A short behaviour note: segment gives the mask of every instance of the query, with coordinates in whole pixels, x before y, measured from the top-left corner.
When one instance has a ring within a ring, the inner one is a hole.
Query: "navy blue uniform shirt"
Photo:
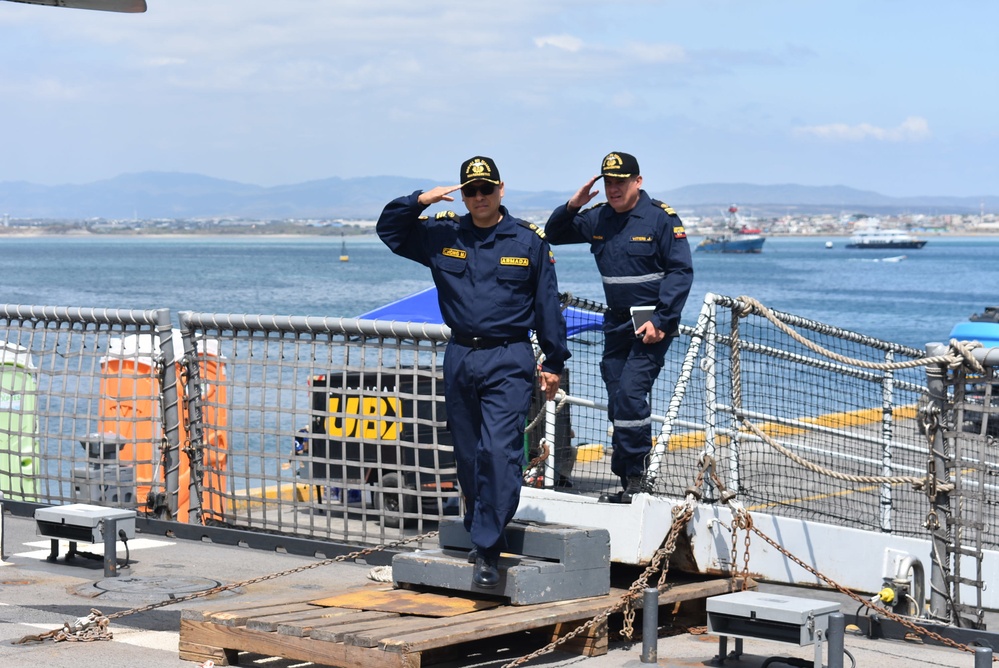
[[[589,243],[601,275],[607,304],[620,321],[626,318],[630,307],[656,305],[657,309],[652,319],[654,325],[669,334],[677,328],[693,279],[691,252],[681,220],[667,205],[651,199],[642,189],[637,205],[628,212],[618,214],[610,205],[600,204],[573,214],[565,203],[552,213],[545,227],[546,239],[551,245]]]
[[[375,229],[383,242],[395,253],[429,267],[438,290],[439,304],[444,321],[456,336],[521,339],[530,330],[534,330],[545,359],[542,366],[545,371],[560,374],[570,354],[565,344],[566,328],[560,305],[553,257],[548,244],[529,224],[510,215],[504,206],[499,208],[502,218],[496,226],[485,230],[474,227],[470,213],[460,216],[448,210],[430,218],[421,215],[426,208],[418,200],[421,190],[396,199],[385,206]]]

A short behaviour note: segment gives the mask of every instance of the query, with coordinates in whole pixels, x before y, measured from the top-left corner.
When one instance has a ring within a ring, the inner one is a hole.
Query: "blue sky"
[[[139,171],[178,171],[267,186],[327,178],[392,175],[454,181],[461,161],[477,153],[495,157],[508,189],[573,191],[598,170],[601,157],[612,149],[637,155],[648,187],[657,190],[702,183],[841,185],[893,195],[999,196],[999,38],[999,2],[720,0],[651,1],[517,0],[487,3],[428,0],[149,0],[145,14],[116,14],[0,2],[0,90],[4,122],[0,128],[0,180],[46,184],[85,183]]]

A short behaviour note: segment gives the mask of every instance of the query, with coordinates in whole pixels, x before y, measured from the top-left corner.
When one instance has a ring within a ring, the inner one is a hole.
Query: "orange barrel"
[[[101,360],[99,415],[98,432],[115,434],[126,443],[119,453],[119,462],[135,466],[136,497],[140,504],[146,503],[151,491],[163,492],[167,473],[163,469],[164,436],[160,378],[155,366],[160,353],[152,334],[141,334],[109,339],[109,352]],[[203,461],[206,473],[203,480],[202,506],[221,514],[226,481],[225,474],[228,439],[225,434],[227,416],[224,360],[218,355],[218,341],[210,340],[198,344],[199,370],[204,387],[203,430]],[[186,388],[181,384],[178,390],[180,406],[179,438],[181,451],[179,457],[178,521],[188,522],[190,507],[190,461],[184,449],[188,441],[188,417]],[[175,360],[183,358],[181,333],[174,329],[172,336]],[[178,361],[177,377],[183,377]]]

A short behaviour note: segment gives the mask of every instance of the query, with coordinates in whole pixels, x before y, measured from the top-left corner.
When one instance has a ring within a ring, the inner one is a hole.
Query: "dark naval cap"
[[[640,175],[639,165],[637,159],[633,156],[629,154],[621,152],[611,152],[603,160],[601,170],[601,177],[622,178],[628,178]]]
[[[496,185],[500,185],[501,181],[499,172],[494,161],[490,158],[481,156],[477,156],[469,159],[462,163],[460,177],[460,185],[464,186],[469,183],[475,181],[484,181]]]

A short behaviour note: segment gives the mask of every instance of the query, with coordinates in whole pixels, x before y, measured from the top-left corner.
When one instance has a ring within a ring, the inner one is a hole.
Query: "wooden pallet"
[[[386,584],[371,584],[337,594],[320,606],[315,599],[228,602],[229,607],[216,610],[182,610],[178,656],[182,660],[203,662],[209,659],[219,666],[235,665],[240,651],[345,668],[419,668],[452,654],[457,646],[513,633],[538,630],[550,633],[553,641],[617,603],[626,591],[613,588],[607,596],[515,607],[488,600],[477,606],[470,597],[395,589]],[[708,597],[733,591],[731,579],[678,584],[660,596],[660,605],[675,609],[684,601],[700,611]],[[561,645],[560,649],[590,656],[607,654],[608,631],[606,622]],[[372,606],[350,603],[329,608],[330,601],[372,601]],[[406,615],[392,610],[406,610]]]

